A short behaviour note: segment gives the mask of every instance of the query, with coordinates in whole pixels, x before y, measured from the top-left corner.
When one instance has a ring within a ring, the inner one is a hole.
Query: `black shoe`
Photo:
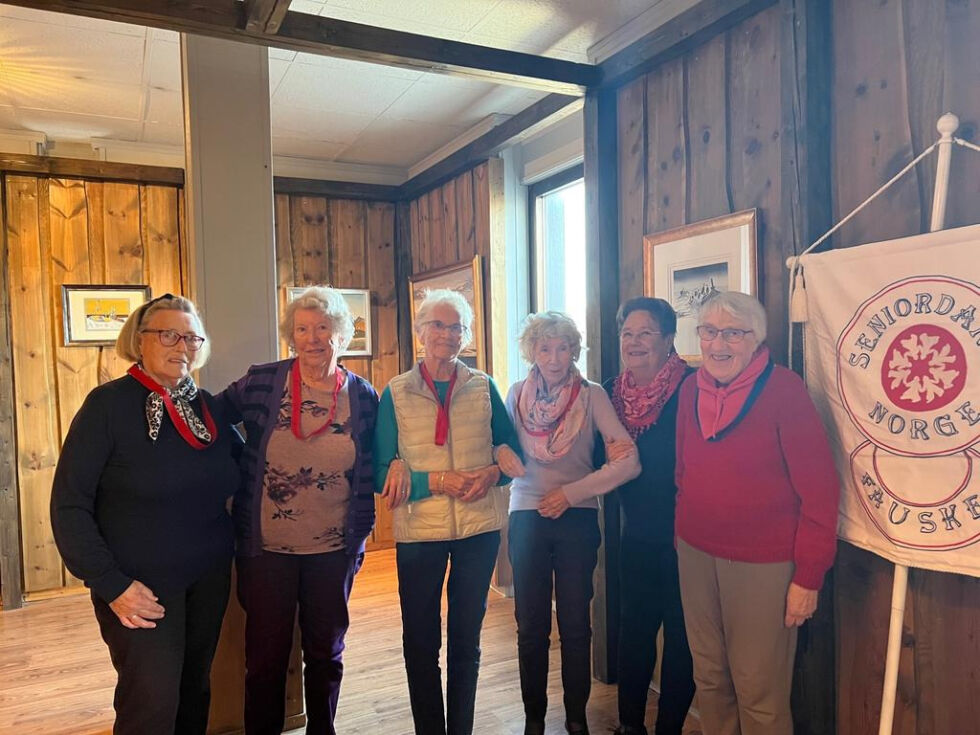
[[[587,724],[583,722],[572,722],[566,721],[565,726],[566,730],[569,735],[590,735]]]
[[[613,735],[648,735],[648,732],[645,726],[639,726],[621,725],[614,731]]]
[[[527,720],[524,729],[524,735],[545,735],[545,725],[543,721],[539,721]]]

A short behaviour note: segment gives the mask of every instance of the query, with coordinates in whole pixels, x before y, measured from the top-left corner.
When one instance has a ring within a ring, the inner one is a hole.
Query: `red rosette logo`
[[[881,365],[881,383],[887,397],[894,405],[906,411],[923,412],[938,409],[948,405],[960,395],[966,382],[968,367],[965,353],[959,341],[944,327],[928,324],[909,327],[896,336],[887,349],[887,353]]]

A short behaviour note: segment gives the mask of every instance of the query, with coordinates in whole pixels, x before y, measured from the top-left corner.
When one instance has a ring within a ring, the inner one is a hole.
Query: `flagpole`
[[[894,571],[891,610],[878,735],[892,735],[899,665],[907,593],[909,566],[896,564]],[[959,126],[959,119],[953,113],[946,113],[937,121],[937,129],[941,136],[937,146],[937,171],[929,232],[933,232],[943,229],[948,195],[950,164],[953,135]]]

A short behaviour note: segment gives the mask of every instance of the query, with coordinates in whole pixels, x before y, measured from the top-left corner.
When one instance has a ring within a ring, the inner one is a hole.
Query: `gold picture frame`
[[[675,344],[678,353],[686,360],[700,362],[700,344],[696,334],[697,308],[711,293],[718,291],[740,291],[757,296],[757,209],[750,209],[644,236],[643,248],[644,295],[667,300],[678,314]]]
[[[465,364],[485,372],[487,368],[486,335],[482,259],[480,255],[475,255],[472,259],[413,275],[409,280],[412,331],[413,337],[413,360],[417,362],[424,356],[424,351],[415,333],[415,318],[418,307],[424,298],[427,291],[444,288],[460,292],[473,309],[474,318],[471,341],[460,353],[459,357]]]

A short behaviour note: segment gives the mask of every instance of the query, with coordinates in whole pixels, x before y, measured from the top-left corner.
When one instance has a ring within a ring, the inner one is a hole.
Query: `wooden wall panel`
[[[721,34],[697,49],[686,59],[687,73],[687,124],[689,136],[690,166],[689,220],[696,221],[717,217],[733,211],[733,204],[728,188],[728,178],[718,173],[726,171],[727,137],[727,50],[728,34]],[[776,81],[764,78],[757,81],[771,86]]]
[[[647,177],[646,234],[683,225],[687,220],[686,202],[687,192],[687,147],[684,102],[684,58],[677,58],[647,75],[646,109],[655,113],[646,115],[647,127],[646,165]]]
[[[60,446],[73,418],[88,392],[100,383],[120,376],[128,366],[108,347],[64,347],[61,285],[66,284],[150,284],[156,293],[182,293],[184,261],[178,209],[179,189],[167,186],[148,186],[64,178],[6,177],[5,217],[7,224],[9,315],[14,342],[15,412],[18,429],[19,485],[25,592],[34,596],[45,596],[81,584],[64,569],[54,545],[48,513],[51,484]]]
[[[622,301],[643,295],[642,242],[646,229],[647,180],[646,171],[647,151],[646,100],[647,81],[642,77],[621,88],[617,96],[619,199],[620,218],[619,227],[620,297]]]

